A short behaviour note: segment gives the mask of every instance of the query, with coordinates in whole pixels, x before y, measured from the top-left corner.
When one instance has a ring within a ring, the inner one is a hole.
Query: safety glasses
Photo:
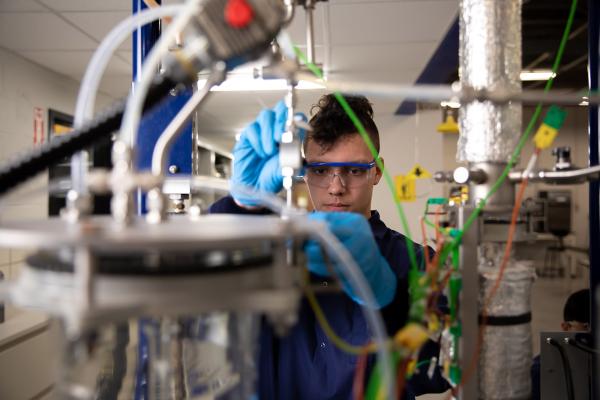
[[[317,187],[326,188],[331,185],[336,176],[340,179],[341,184],[345,187],[349,188],[360,187],[366,184],[369,180],[370,175],[369,171],[376,165],[375,161],[368,163],[340,162],[333,162],[329,163],[325,162],[311,163],[305,165],[303,177],[308,185]]]

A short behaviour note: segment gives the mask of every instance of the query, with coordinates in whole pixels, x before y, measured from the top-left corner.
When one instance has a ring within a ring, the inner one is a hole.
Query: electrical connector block
[[[415,323],[409,323],[401,330],[395,335],[394,339],[394,343],[400,346],[405,349],[412,351],[416,351],[426,342],[429,337],[426,329],[422,325]]]
[[[537,148],[542,149],[550,147],[563,124],[567,114],[567,112],[555,106],[551,106],[548,111],[543,121],[535,135],[533,140]]]

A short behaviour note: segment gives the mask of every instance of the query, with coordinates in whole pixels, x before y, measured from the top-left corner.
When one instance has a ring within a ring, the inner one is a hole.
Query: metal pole
[[[310,63],[315,63],[315,55],[314,32],[314,18],[315,0],[306,0],[305,6],[306,16],[306,44],[307,58]]]
[[[150,24],[138,27],[133,33],[132,38],[132,85],[133,87],[138,77],[138,72],[142,71],[142,63],[160,36],[160,22],[157,21]],[[148,398],[148,346],[148,339],[145,334],[143,326],[150,324],[144,320],[140,320],[138,330],[138,358],[137,362],[138,367],[136,371],[134,400],[144,400]],[[132,0],[132,13],[136,13],[144,9],[148,8],[143,0]],[[137,190],[137,208],[138,214],[142,214],[144,207],[144,201],[141,191]],[[163,0],[156,0],[159,4]],[[129,144],[133,147],[135,143]]]
[[[600,328],[598,314],[600,310],[597,303],[599,299],[597,291],[600,287],[600,249],[597,245],[600,241],[600,182],[592,181],[589,186],[589,254],[590,276],[591,309],[591,326],[592,332],[597,338],[597,346],[600,345],[600,337],[598,333]],[[588,0],[588,56],[589,86],[590,92],[598,90],[600,78],[600,66],[599,62],[600,54],[600,3],[596,0]],[[600,153],[598,133],[599,125],[599,107],[589,104],[589,166],[595,166],[600,164]],[[600,398],[600,380],[595,378],[591,390],[591,398]],[[600,367],[597,354],[595,355],[591,375],[597,377],[600,372]]]
[[[478,226],[476,225],[464,232],[460,248],[460,272],[462,276],[462,288],[459,303],[459,316],[462,329],[462,335],[459,348],[460,362],[460,367],[463,375],[471,369],[471,363],[476,352],[479,333],[479,325],[478,321],[479,311],[479,284],[478,261]],[[459,399],[464,400],[478,399],[479,363],[477,359],[472,373],[460,388]],[[462,231],[465,223],[473,211],[473,207],[469,206],[459,208],[458,221],[458,226]]]

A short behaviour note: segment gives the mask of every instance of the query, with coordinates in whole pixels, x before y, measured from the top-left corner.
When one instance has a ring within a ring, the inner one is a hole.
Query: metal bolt
[[[176,165],[170,165],[168,169],[169,172],[173,174],[177,173],[178,171],[179,173],[179,167]]]

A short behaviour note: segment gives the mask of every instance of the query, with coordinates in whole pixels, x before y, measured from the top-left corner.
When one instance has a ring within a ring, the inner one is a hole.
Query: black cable
[[[600,351],[584,344],[575,339],[566,338],[565,341],[568,344],[582,351],[592,354],[600,354]]]
[[[126,100],[124,99],[116,102],[93,119],[80,128],[72,131],[67,135],[58,138],[22,155],[17,159],[0,167],[0,196],[63,159],[96,143],[110,139],[113,132],[119,129],[125,109]],[[143,108],[145,112],[154,106],[169,93],[176,83],[163,76],[157,76],[150,89]]]
[[[551,338],[548,338],[547,343],[557,348],[559,352],[562,361],[565,378],[566,382],[567,400],[574,400],[574,389],[570,364],[568,358],[564,349],[558,342]]]

